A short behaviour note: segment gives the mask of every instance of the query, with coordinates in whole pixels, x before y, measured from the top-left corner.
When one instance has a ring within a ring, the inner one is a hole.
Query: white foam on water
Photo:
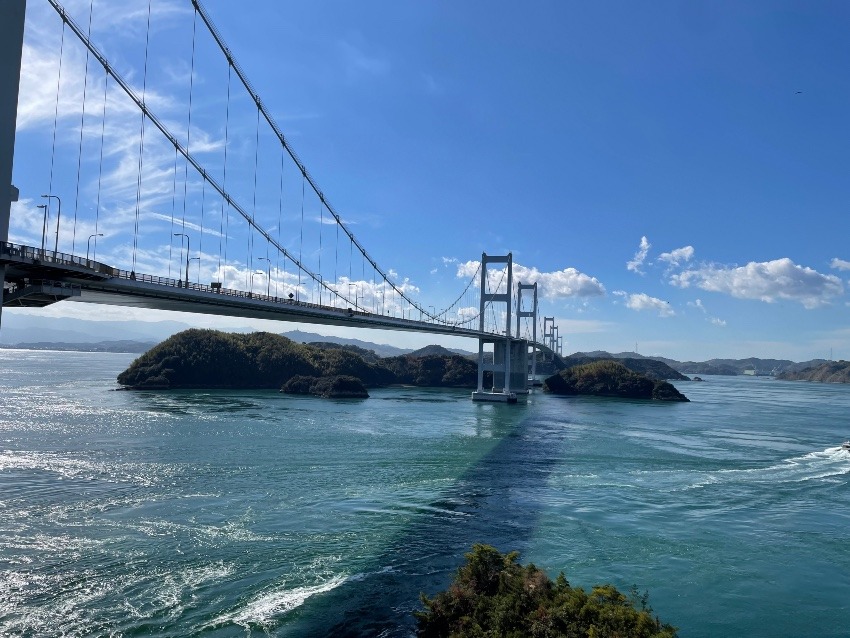
[[[249,600],[240,608],[232,612],[221,615],[203,628],[213,628],[232,623],[247,628],[251,626],[267,626],[277,618],[301,606],[311,597],[315,595],[328,592],[347,582],[361,580],[364,576],[360,574],[352,576],[338,576],[328,581],[310,586],[304,586],[288,589],[285,584],[266,591]]]
[[[51,472],[64,479],[102,480],[108,482],[123,482],[146,486],[153,486],[173,473],[173,468],[167,465],[152,463],[121,463],[105,462],[73,457],[59,453],[0,450],[0,471],[25,470]]]
[[[850,474],[850,454],[839,446],[786,459],[768,466],[743,469],[728,469],[699,473],[694,482],[680,488],[685,490],[703,487],[707,485],[722,483],[761,483],[782,484],[815,481],[835,480],[835,477]]]

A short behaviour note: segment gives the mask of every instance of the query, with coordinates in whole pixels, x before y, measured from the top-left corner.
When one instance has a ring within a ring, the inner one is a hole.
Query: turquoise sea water
[[[365,401],[330,401],[265,392],[114,392],[116,375],[133,359],[131,355],[0,350],[0,635],[404,636],[412,633],[418,594],[443,589],[473,542],[488,542],[505,551],[514,549],[554,575],[563,570],[572,584],[588,587],[602,582],[649,591],[653,609],[686,637],[846,636],[850,599],[850,455],[838,446],[850,436],[850,387],[746,378],[709,377],[705,383],[677,383],[692,403],[670,404],[532,395],[524,406],[472,404],[466,391],[381,389]]]

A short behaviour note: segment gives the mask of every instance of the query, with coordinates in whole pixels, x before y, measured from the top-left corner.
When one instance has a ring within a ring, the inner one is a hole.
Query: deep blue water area
[[[522,552],[521,558],[584,587],[606,582],[649,591],[651,605],[662,619],[680,627],[682,637],[845,636],[850,601],[850,455],[839,447],[850,435],[850,387],[743,377],[708,377],[706,383],[675,383],[692,402],[671,404],[535,394],[519,405],[472,404],[466,391],[393,388],[374,390],[368,400],[334,401],[262,391],[116,392],[115,376],[131,362],[132,355],[4,350],[0,360],[0,635],[411,636],[419,593],[443,590],[475,541]]]

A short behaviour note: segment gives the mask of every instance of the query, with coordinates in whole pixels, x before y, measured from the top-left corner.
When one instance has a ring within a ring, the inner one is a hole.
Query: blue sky
[[[556,316],[566,351],[604,349],[691,359],[756,356],[803,360],[818,357],[850,358],[850,216],[850,82],[848,78],[850,6],[843,2],[531,2],[294,2],[206,0],[205,6],[267,107],[333,206],[382,267],[393,271],[423,305],[445,306],[458,296],[481,254],[512,252],[520,279],[541,282],[541,313]],[[203,250],[194,267],[200,280],[214,277],[220,240],[214,200],[169,152],[167,144],[145,136],[143,192],[137,207],[139,116],[118,93],[107,93],[108,114],[101,137],[103,82],[92,63],[85,85],[85,52],[66,30],[59,104],[56,91],[61,23],[45,0],[30,0],[14,175],[23,197],[13,210],[12,239],[40,245],[43,212],[35,208],[48,188],[63,194],[63,218],[79,212],[74,251],[84,255],[87,236],[98,231],[98,260],[127,263],[134,209],[162,232],[138,237],[139,268],[180,270],[180,247],[172,243],[165,218],[188,209],[190,234]],[[280,194],[279,152],[266,132],[256,136],[256,111],[244,95],[231,97],[231,118],[225,130],[227,68],[198,23],[194,72],[191,65],[192,12],[189,0],[152,0],[149,76],[143,74],[147,0],[93,3],[92,39],[159,113],[220,176],[225,145],[229,154],[227,181],[291,250],[306,252],[300,226],[300,182],[287,175]],[[167,315],[61,304],[40,313],[95,318],[162,319]],[[325,280],[358,267],[339,257],[349,245],[322,233]],[[335,332],[403,345],[422,345],[438,337]],[[266,285],[263,260],[229,273],[251,285]],[[64,5],[79,24],[88,27],[89,0],[75,0]],[[307,198],[308,243],[315,242],[321,208]],[[184,316],[179,319],[199,325],[244,326],[246,322]],[[69,228],[62,224],[61,248],[70,251]],[[253,157],[259,157],[259,188],[254,190]],[[286,330],[292,326],[257,322],[258,327]],[[193,116],[186,124],[191,77]],[[59,123],[55,152],[53,142],[54,113]],[[106,169],[98,169],[102,139]],[[87,105],[80,136],[84,85]],[[285,272],[273,279],[285,286]]]

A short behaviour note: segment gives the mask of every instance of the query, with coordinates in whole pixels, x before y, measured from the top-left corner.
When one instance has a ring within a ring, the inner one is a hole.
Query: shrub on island
[[[596,586],[588,593],[579,587],[572,587],[561,572],[554,582],[533,564],[526,566],[517,565],[518,552],[503,555],[491,546],[477,544],[465,555],[466,564],[461,567],[449,589],[431,598],[420,596],[426,610],[416,612],[419,638],[432,638],[504,636],[508,637],[587,638],[604,636],[630,638],[676,638],[676,628],[659,620],[647,605],[647,595],[639,596],[635,588],[630,599],[611,585]]]
[[[544,382],[544,390],[555,394],[570,395],[588,395],[629,398],[652,399],[667,401],[689,401],[676,388],[666,381],[653,380],[628,369],[623,365],[613,360],[603,360],[571,367],[547,378]]]
[[[319,396],[325,398],[369,398],[368,391],[361,381],[356,377],[344,375],[337,375],[329,377],[316,377],[299,375],[288,380],[281,388],[280,392],[291,394],[301,394]]]

